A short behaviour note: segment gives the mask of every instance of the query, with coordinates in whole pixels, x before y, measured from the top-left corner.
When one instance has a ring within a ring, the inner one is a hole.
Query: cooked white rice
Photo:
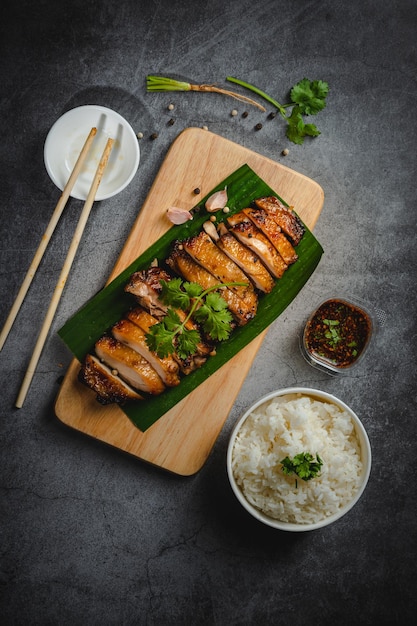
[[[299,523],[315,523],[334,514],[351,501],[360,486],[362,467],[360,455],[360,444],[351,418],[348,412],[334,404],[299,394],[294,394],[274,398],[253,411],[242,425],[236,438],[232,453],[232,468],[234,477],[248,502],[270,517],[286,522]],[[314,456],[318,453],[323,462],[320,474],[307,482],[294,475],[283,475],[281,462],[287,455],[291,458],[302,452],[309,452]]]

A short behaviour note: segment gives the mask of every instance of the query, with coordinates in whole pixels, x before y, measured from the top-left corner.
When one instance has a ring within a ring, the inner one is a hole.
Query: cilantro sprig
[[[305,481],[308,481],[314,478],[320,473],[323,462],[318,453],[316,455],[316,460],[310,452],[304,452],[296,455],[291,459],[287,456],[281,461],[282,471],[285,475],[290,475],[294,473],[298,477]]]
[[[315,124],[311,123],[306,123],[303,116],[315,115],[325,108],[326,104],[326,100],[329,90],[328,83],[320,80],[315,80],[311,81],[305,77],[290,89],[290,102],[285,104],[281,104],[266,93],[254,86],[239,79],[231,77],[227,77],[228,81],[238,84],[256,93],[277,108],[280,115],[288,124],[286,132],[288,139],[294,143],[299,145],[303,144],[305,136],[315,137],[321,134]]]
[[[201,338],[200,332],[194,328],[187,328],[188,322],[192,319],[196,321],[210,338],[215,341],[223,341],[229,337],[232,327],[233,319],[226,302],[218,291],[226,286],[245,285],[247,283],[230,283],[218,284],[204,290],[198,283],[190,282],[184,282],[179,278],[175,278],[169,281],[160,280],[161,290],[160,298],[164,304],[168,305],[167,314],[160,322],[151,326],[146,336],[146,341],[149,348],[163,358],[175,352],[182,360],[195,353]],[[188,312],[182,320],[179,314],[178,309]]]

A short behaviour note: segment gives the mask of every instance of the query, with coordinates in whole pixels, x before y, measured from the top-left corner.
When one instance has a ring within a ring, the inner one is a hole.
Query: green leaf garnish
[[[311,453],[307,452],[296,454],[291,460],[287,455],[281,462],[283,474],[288,475],[295,474],[304,481],[308,481],[314,478],[320,473],[323,462],[318,453],[315,460]]]
[[[231,324],[233,319],[226,302],[216,290],[229,286],[245,285],[248,283],[224,283],[215,285],[205,290],[197,283],[189,282],[184,282],[179,278],[175,278],[169,281],[160,280],[161,288],[160,298],[164,304],[170,305],[164,318],[152,326],[146,336],[146,340],[148,347],[162,358],[176,352],[181,359],[185,359],[196,352],[201,337],[198,330],[187,328],[187,323],[192,319],[199,323],[204,331],[214,341],[225,341],[229,336],[232,328]],[[172,307],[176,307],[188,312],[183,321]]]
[[[329,329],[324,334],[325,338],[329,340],[328,342],[330,346],[335,347],[342,339],[338,329],[337,328],[340,324],[339,320],[324,319],[323,322]]]
[[[315,115],[320,111],[324,109],[326,105],[326,98],[330,88],[326,82],[319,80],[310,81],[305,77],[290,89],[290,96],[291,102],[285,104],[281,104],[270,96],[253,85],[232,77],[227,77],[228,81],[238,84],[254,92],[276,107],[282,118],[287,122],[288,126],[286,133],[289,140],[296,144],[301,145],[304,141],[305,136],[317,137],[321,133],[314,124],[304,122],[303,115]],[[287,109],[292,107],[291,113],[287,114]]]
[[[288,123],[286,134],[288,138],[294,143],[300,145],[303,143],[305,136],[317,136],[321,133],[314,124],[305,124],[303,117],[302,117],[300,108],[297,104],[293,109],[290,116],[286,118]]]
[[[231,330],[232,316],[228,308],[225,300],[217,292],[212,292],[206,295],[205,301],[200,307],[196,309],[194,316],[197,322],[201,323],[203,330],[213,339],[219,341],[224,341],[229,337]]]
[[[301,113],[307,115],[314,115],[325,108],[326,104],[325,100],[329,90],[328,84],[320,80],[310,81],[305,78],[300,81],[292,88],[290,93],[291,101],[298,105]]]

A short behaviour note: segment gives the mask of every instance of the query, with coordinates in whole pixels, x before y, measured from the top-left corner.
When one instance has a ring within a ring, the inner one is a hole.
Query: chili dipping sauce
[[[354,304],[341,299],[334,298],[323,302],[307,321],[303,337],[304,349],[314,362],[320,361],[336,369],[348,368],[354,364],[363,353],[369,341],[372,330],[372,322],[370,316],[362,309]]]

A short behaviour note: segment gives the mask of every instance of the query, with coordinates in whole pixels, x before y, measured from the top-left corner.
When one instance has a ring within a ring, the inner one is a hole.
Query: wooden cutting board
[[[67,372],[55,404],[56,415],[63,423],[96,439],[111,445],[154,465],[183,476],[195,474],[204,464],[225,422],[265,335],[266,330],[189,395],[163,416],[144,433],[137,429],[118,406],[103,407],[95,399],[95,394],[76,381],[80,364],[74,359]],[[316,182],[274,161],[208,131],[196,128],[189,128],[182,132],[172,144],[132,229],[109,280],[113,279],[166,231],[171,226],[163,213],[171,205],[190,209],[216,185],[245,163],[290,205],[292,205],[309,228],[313,228],[320,214],[324,200],[323,190]],[[201,195],[197,197],[193,191],[200,188]]]

